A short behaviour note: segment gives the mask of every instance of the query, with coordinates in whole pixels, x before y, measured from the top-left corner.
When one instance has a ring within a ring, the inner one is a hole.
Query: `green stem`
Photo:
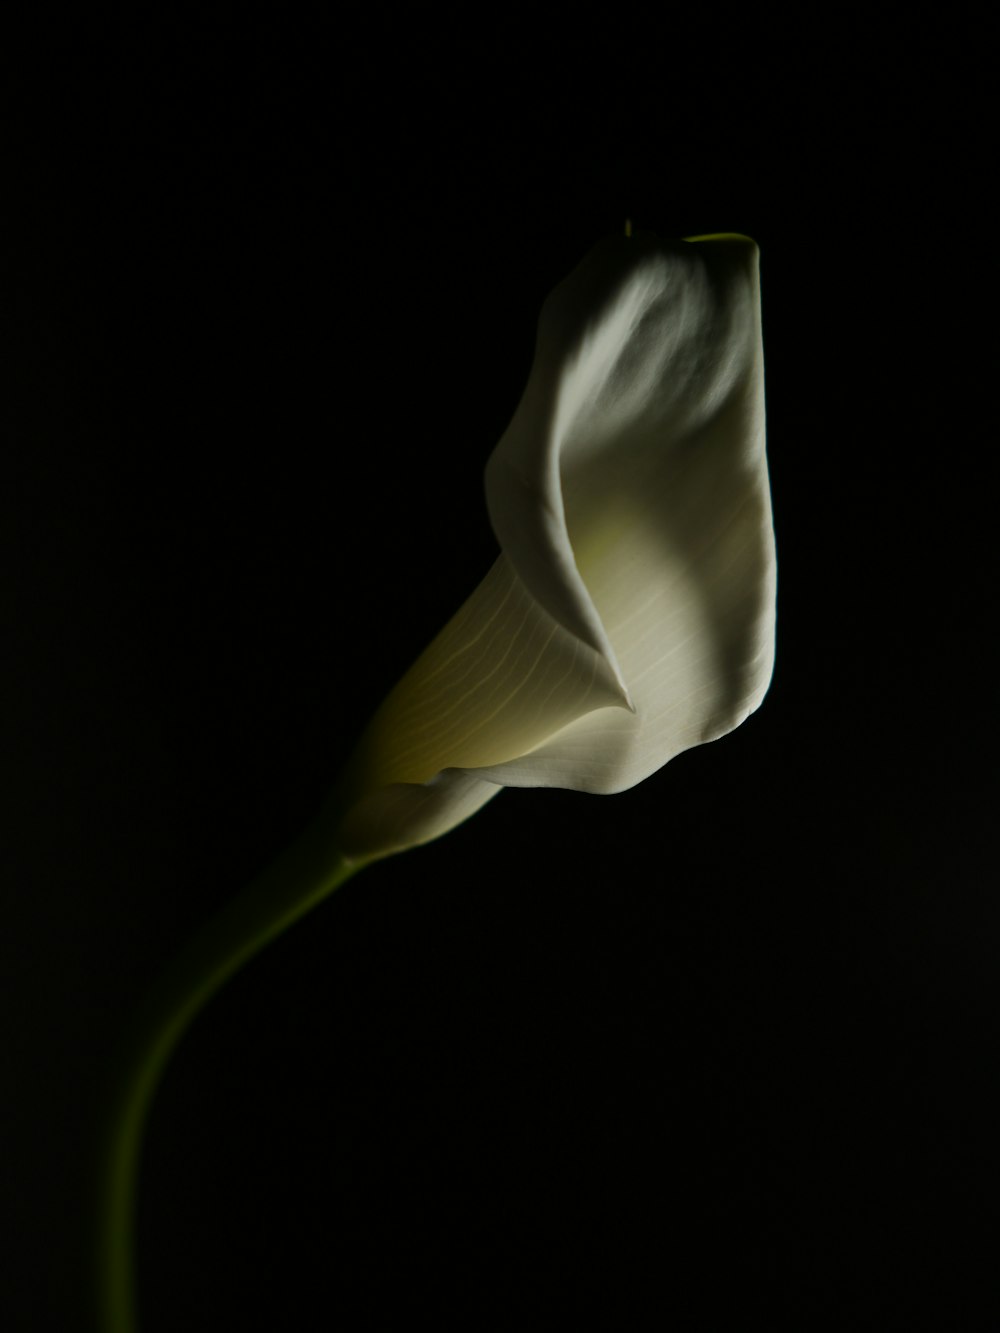
[[[101,1333],[137,1333],[134,1260],[136,1186],[145,1120],[155,1091],[177,1043],[201,1008],[248,960],[364,866],[365,860],[345,860],[334,844],[335,821],[328,811],[306,830],[276,860],[198,933],[163,975],[132,1022],[129,1043],[114,1097],[111,1125],[102,1160],[101,1211],[98,1229],[99,1316]]]

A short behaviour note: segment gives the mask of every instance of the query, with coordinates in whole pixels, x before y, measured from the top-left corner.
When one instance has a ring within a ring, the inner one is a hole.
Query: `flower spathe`
[[[676,243],[640,235],[603,242],[553,291],[542,308],[533,366],[521,402],[486,468],[486,498],[501,553],[482,583],[394,689],[374,718],[350,767],[342,843],[349,856],[379,856],[433,839],[461,822],[505,786],[553,786],[597,793],[619,792],[638,783],[685,749],[718,738],[738,726],[765,696],[773,668],[776,566],[765,448],[764,398],[757,246],[746,237],[722,236]]]

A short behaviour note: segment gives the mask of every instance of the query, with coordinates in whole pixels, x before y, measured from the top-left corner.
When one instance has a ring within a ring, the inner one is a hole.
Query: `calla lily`
[[[542,308],[532,369],[520,405],[486,466],[486,504],[502,552],[482,583],[394,689],[369,726],[349,771],[341,845],[352,858],[379,856],[434,839],[461,822],[505,786],[553,786],[595,793],[620,792],[643,780],[680,752],[731,732],[761,703],[773,668],[776,566],[765,448],[763,371],[757,246],[745,236],[722,235],[669,243],[641,235],[604,242],[552,293]]]
[[[373,720],[338,790],[311,825],[196,936],[137,1010],[130,1054],[109,1126],[99,1219],[101,1320],[108,1333],[134,1333],[133,1231],[136,1175],[147,1108],[175,1044],[204,1003],[259,950],[371,860],[436,838],[464,820],[505,786],[556,786],[603,794],[631,788],[681,751],[727,733],[761,703],[774,663],[775,558],[766,462],[757,248],[745,237],[719,236],[674,243],[630,237],[600,245],[549,297],[541,313],[535,359],[522,400],[486,468],[486,502],[502,552],[482,583],[390,695]]]

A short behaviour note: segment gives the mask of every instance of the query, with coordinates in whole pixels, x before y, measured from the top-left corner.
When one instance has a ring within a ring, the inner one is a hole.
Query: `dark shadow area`
[[[10,233],[2,258],[7,338],[0,473],[3,710],[3,1179],[8,1243],[0,1324],[42,1330],[85,1326],[90,1139],[117,1033],[148,982],[191,932],[297,832],[390,686],[469,594],[495,553],[481,497],[481,469],[524,388],[541,300],[596,241],[624,223],[676,236],[733,228],[760,241],[771,471],[780,566],[777,670],[764,707],[733,736],[685,754],[635,791],[612,798],[509,790],[442,842],[364,874],[266,954],[205,1013],[168,1074],[150,1123],[139,1226],[144,1333],[331,1327],[545,1328],[577,1325],[874,1330],[996,1327],[998,918],[992,863],[997,754],[989,414],[979,394],[996,361],[966,162],[984,157],[982,90],[966,41],[928,26],[815,45],[789,68],[788,32],[732,31],[713,14],[652,41],[634,28],[582,61],[516,44],[496,71],[483,53],[423,78],[426,32],[347,44],[338,25],[210,21],[194,38],[166,20],[83,24],[47,38],[42,73],[11,71]],[[614,67],[629,93],[603,96]],[[961,99],[942,90],[961,67]]]

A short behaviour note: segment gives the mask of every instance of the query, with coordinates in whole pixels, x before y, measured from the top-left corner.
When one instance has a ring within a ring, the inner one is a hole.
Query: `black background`
[[[3,1199],[12,1206],[5,1290],[17,1329],[87,1328],[88,1181],[104,1076],[126,1014],[183,940],[298,831],[388,687],[481,578],[494,554],[480,474],[524,387],[540,301],[599,238],[632,223],[668,235],[739,229],[761,243],[770,450],[781,581],[776,679],[763,708],[734,736],[681,757],[637,790],[614,798],[510,790],[441,842],[370,869],[264,954],[201,1017],[172,1064],[150,1119],[139,1228],[143,1331],[438,1326],[472,1328],[627,1327],[994,1328],[999,909],[990,858],[996,786],[995,663],[990,659],[993,423],[978,397],[996,361],[988,287],[993,244],[979,221],[986,92],[973,33],[895,26],[763,32],[715,18],[612,16],[572,46],[500,18],[477,30],[376,19],[364,35],[314,11],[263,20],[218,10],[196,24],[83,20],[10,61],[4,311],[10,337],[0,481],[3,548]]]

